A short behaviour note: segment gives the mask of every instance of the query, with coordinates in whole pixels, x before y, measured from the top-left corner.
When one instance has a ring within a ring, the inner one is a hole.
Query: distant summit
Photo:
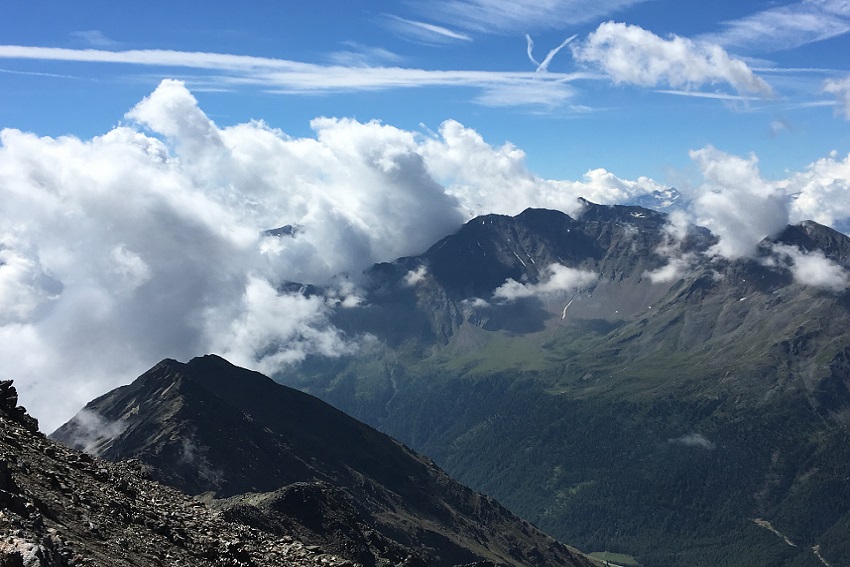
[[[555,536],[588,551],[619,550],[643,565],[672,566],[725,564],[737,567],[815,565],[814,547],[831,566],[850,556],[850,495],[838,479],[850,477],[850,237],[810,220],[787,228],[759,243],[751,257],[727,258],[714,254],[718,238],[703,226],[671,227],[668,214],[638,206],[602,206],[585,201],[580,215],[531,208],[516,216],[488,215],[475,218],[419,255],[376,265],[366,272],[362,303],[334,312],[334,324],[350,336],[370,336],[369,344],[357,353],[333,359],[312,357],[298,368],[285,368],[274,378],[315,394],[432,457],[462,482],[491,495]]]
[[[659,211],[668,212],[675,208],[681,207],[684,201],[680,192],[674,188],[669,188],[665,190],[661,190],[639,196],[625,203],[628,205],[638,206]]]

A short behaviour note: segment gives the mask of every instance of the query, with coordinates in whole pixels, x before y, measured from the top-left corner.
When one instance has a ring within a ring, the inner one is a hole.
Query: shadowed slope
[[[234,366],[212,354],[183,364],[172,360],[163,361],[129,386],[122,387],[90,403],[79,416],[55,432],[53,437],[68,443],[85,443],[98,454],[109,459],[137,458],[151,465],[158,479],[193,493],[212,492],[216,497],[234,497],[222,505],[230,516],[274,532],[286,524],[342,553],[351,548],[358,561],[375,564],[409,558],[408,564],[450,565],[485,560],[508,565],[589,565],[588,561],[513,515],[493,501],[456,483],[427,459],[420,457],[385,435],[349,417],[320,400],[278,384],[263,375]],[[110,424],[113,435],[92,440],[90,423]],[[374,528],[381,538],[364,534]]]

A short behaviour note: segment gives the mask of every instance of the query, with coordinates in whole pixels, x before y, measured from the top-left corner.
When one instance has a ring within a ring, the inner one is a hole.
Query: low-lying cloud
[[[787,225],[789,217],[789,200],[785,191],[777,185],[763,181],[759,171],[757,158],[753,155],[746,158],[730,155],[709,146],[702,149],[690,152],[691,157],[700,169],[705,182],[698,190],[694,203],[697,224],[709,228],[720,240],[713,250],[716,254],[730,258],[748,257],[754,253],[759,242],[766,237],[774,236]]]
[[[106,444],[117,437],[127,429],[127,423],[122,420],[109,421],[94,411],[84,409],[76,414],[73,428],[71,432],[73,436],[69,441],[69,445],[76,447],[87,453],[97,456]]]
[[[821,250],[805,251],[795,246],[780,244],[774,244],[771,249],[772,256],[765,261],[768,266],[775,267],[785,267],[790,271],[795,282],[836,292],[841,292],[850,287],[850,272],[825,256]]]
[[[372,263],[420,253],[476,215],[494,213],[514,215],[529,207],[546,207],[577,215],[583,210],[578,198],[611,205],[667,188],[652,179],[625,180],[604,169],[592,169],[580,180],[546,180],[528,170],[522,150],[508,143],[494,147],[473,129],[448,119],[436,134],[407,131],[375,121],[363,123],[347,118],[318,118],[310,122],[315,135],[296,139],[260,120],[221,128],[204,113],[182,82],[167,80],[127,113],[124,123],[93,139],[43,137],[12,129],[0,130],[0,377],[17,379],[22,401],[49,431],[93,398],[136,377],[164,357],[185,360],[212,351],[238,363],[269,372],[313,354],[331,356],[352,352],[361,338],[345,336],[329,323],[333,310],[354,306],[365,299],[357,288],[359,276]],[[721,254],[740,255],[754,249],[760,239],[799,215],[836,223],[850,217],[850,160],[832,155],[779,183],[762,180],[754,157],[742,159],[708,148],[693,153],[706,182],[696,190],[697,219],[718,232]],[[555,264],[535,283],[507,281],[495,294],[500,301],[573,291],[594,282],[595,275]],[[321,283],[323,292],[307,296],[287,290],[286,282]],[[428,272],[409,273],[409,284],[419,284]],[[296,229],[268,233],[285,225]]]
[[[661,243],[655,251],[658,255],[667,258],[667,263],[659,268],[643,273],[654,283],[665,283],[677,280],[683,276],[690,267],[697,259],[697,255],[692,252],[683,252],[682,245],[692,226],[690,217],[685,211],[675,210],[669,213],[667,224],[663,227],[663,238]]]
[[[599,275],[594,272],[572,268],[555,263],[548,266],[538,283],[522,283],[510,278],[492,293],[495,299],[508,302],[530,297],[546,297],[571,293],[588,286],[597,280]]]
[[[437,135],[428,136],[379,123],[320,117],[311,123],[315,136],[295,139],[261,121],[220,128],[204,113],[182,82],[167,80],[127,113],[124,123],[90,141],[71,137],[50,138],[6,128],[0,137],[0,376],[16,379],[24,402],[50,431],[91,399],[137,376],[164,357],[183,359],[214,351],[244,365],[270,372],[312,354],[334,356],[355,350],[358,337],[345,337],[329,323],[330,310],[353,306],[362,300],[356,289],[357,277],[372,263],[420,253],[473,216],[482,213],[516,214],[529,206],[547,206],[576,213],[578,196],[609,203],[612,194],[649,192],[659,185],[649,180],[625,181],[603,171],[577,183],[544,180],[527,171],[522,151],[512,146],[493,147],[460,123],[447,121]],[[324,284],[324,295],[306,297],[280,290],[285,281]],[[294,236],[264,232],[288,225],[297,227]]]
[[[689,433],[677,438],[668,440],[670,443],[689,447],[693,447],[706,450],[713,450],[717,447],[715,444],[704,436],[698,433]]]

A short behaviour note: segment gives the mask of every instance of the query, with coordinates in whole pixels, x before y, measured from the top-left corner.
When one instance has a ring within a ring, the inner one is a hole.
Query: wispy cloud
[[[701,98],[726,101],[735,102],[749,102],[757,99],[756,97],[724,93],[683,90],[666,89],[656,90],[657,93],[696,98]]]
[[[96,62],[170,68],[184,68],[209,71],[219,74],[204,78],[208,86],[225,86],[254,85],[273,91],[291,93],[306,93],[381,90],[422,87],[469,87],[482,89],[483,94],[476,100],[492,105],[552,104],[567,101],[573,92],[568,84],[576,80],[595,77],[589,73],[551,73],[456,70],[430,70],[400,67],[349,65],[324,65],[280,59],[217,53],[158,50],[135,50],[117,51],[86,49],[80,50],[59,48],[0,45],[0,58],[62,61],[73,62]],[[538,91],[545,95],[530,96]]]
[[[463,33],[457,32],[445,27],[420,21],[411,20],[392,15],[387,15],[389,27],[402,36],[417,41],[428,43],[441,43],[459,41],[472,41],[471,37]]]
[[[710,146],[688,153],[701,172],[704,182],[696,191],[693,208],[697,216],[697,224],[709,228],[720,240],[711,251],[726,258],[737,258],[751,256],[762,239],[779,233],[788,223],[788,201],[786,191],[776,184],[764,180],[759,169],[758,157],[753,154],[744,157],[728,154]]]
[[[824,92],[834,95],[837,100],[837,106],[846,119],[850,120],[850,75],[841,79],[831,79],[826,81],[823,88]]]
[[[76,31],[71,33],[72,36],[82,40],[91,46],[100,48],[109,47],[114,47],[118,45],[118,42],[109,38],[100,30],[85,30],[83,31]]]
[[[565,104],[575,96],[575,90],[569,85],[559,82],[528,82],[523,84],[512,83],[508,84],[495,84],[484,87],[481,93],[474,98],[475,102],[484,106],[499,107],[504,107],[530,105],[551,108],[559,107]]]
[[[694,447],[707,450],[711,450],[715,449],[716,445],[704,436],[698,433],[690,433],[677,438],[667,440],[671,443],[681,445],[688,447]]]
[[[540,0],[536,2],[518,2],[514,0],[440,0],[426,4],[429,16],[457,27],[484,32],[497,33],[522,32],[533,29],[556,28],[589,21],[609,16],[619,11],[648,0]]]
[[[77,77],[70,75],[51,73],[29,71],[25,71],[6,69],[0,68],[0,73],[19,75],[42,77],[51,78],[74,79],[78,79],[81,77]]]
[[[329,60],[335,65],[348,66],[368,66],[381,65],[391,63],[398,63],[402,61],[402,56],[383,48],[368,46],[353,42],[344,42],[345,49],[332,52],[329,56]]]
[[[762,11],[737,20],[726,22],[721,32],[704,35],[700,39],[722,45],[760,49],[768,51],[789,49],[839,36],[850,32],[850,4],[845,0],[804,0],[795,3]]]

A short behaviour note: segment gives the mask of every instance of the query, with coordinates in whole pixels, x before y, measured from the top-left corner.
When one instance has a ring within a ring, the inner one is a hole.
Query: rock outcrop
[[[139,461],[107,462],[49,440],[37,430],[37,423],[17,402],[17,393],[10,380],[0,383],[0,567],[67,567],[84,565],[110,567],[132,566],[137,567],[169,566],[274,567],[355,566],[353,562],[325,552],[321,547],[306,544],[286,533],[272,534],[238,522],[227,521],[224,514],[209,507],[204,503],[151,480],[149,469]]]

